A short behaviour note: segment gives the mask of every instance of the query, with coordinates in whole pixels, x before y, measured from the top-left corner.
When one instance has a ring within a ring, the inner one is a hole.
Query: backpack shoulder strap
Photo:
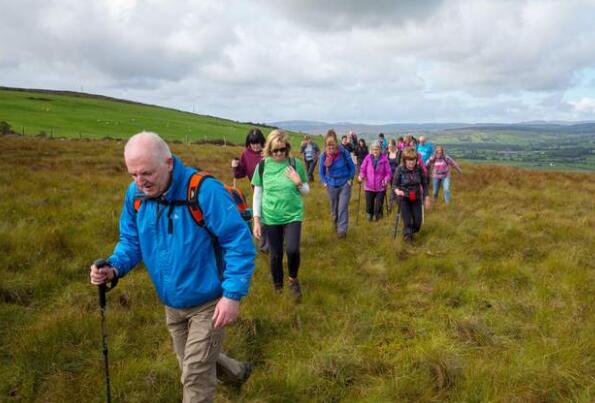
[[[295,157],[289,157],[289,166],[290,166],[295,169],[296,169],[296,162]]]
[[[199,201],[198,196],[201,186],[205,179],[213,177],[208,172],[199,170],[190,176],[188,183],[186,200],[189,211],[195,222],[200,226],[204,226],[204,220],[202,212],[199,205]]]
[[[258,170],[261,180],[264,184],[263,177],[265,166],[265,160],[264,158],[259,162],[258,166]]]

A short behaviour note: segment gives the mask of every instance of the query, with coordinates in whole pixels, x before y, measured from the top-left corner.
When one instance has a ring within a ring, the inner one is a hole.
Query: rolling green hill
[[[99,138],[109,137],[114,138],[125,138],[143,130],[155,131],[169,140],[200,141],[224,140],[236,144],[243,144],[247,132],[252,125],[214,117],[194,114],[171,109],[89,94],[43,90],[28,90],[5,88],[0,88],[0,121],[8,122],[16,133],[28,135],[36,135],[43,132],[54,137]],[[265,136],[272,128],[259,125]]]

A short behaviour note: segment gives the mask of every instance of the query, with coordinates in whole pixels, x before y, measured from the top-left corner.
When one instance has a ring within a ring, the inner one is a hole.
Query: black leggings
[[[408,198],[404,198],[400,201],[401,205],[401,216],[403,221],[404,229],[404,236],[410,236],[414,233],[419,232],[422,222],[422,200],[418,198],[417,200],[411,202]]]
[[[366,203],[366,213],[375,217],[375,218],[383,217],[383,207],[385,195],[385,191],[377,192],[369,191],[365,191]]]
[[[269,245],[269,258],[270,266],[273,282],[276,287],[282,287],[283,283],[283,250],[285,246],[289,276],[292,278],[297,278],[300,264],[300,250],[301,228],[302,223],[298,221],[286,224],[276,225],[262,225],[266,234]]]

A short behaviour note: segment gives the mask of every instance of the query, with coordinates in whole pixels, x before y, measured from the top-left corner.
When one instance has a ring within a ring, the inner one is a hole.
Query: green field
[[[229,143],[243,144],[247,132],[253,125],[236,122],[229,120],[170,109],[91,95],[50,91],[28,91],[9,89],[0,89],[0,121],[8,122],[16,133],[28,135],[37,135],[43,131],[47,136],[77,138],[126,138],[142,130],[155,131],[170,140],[190,141],[203,141],[224,140]],[[259,126],[266,136],[272,128]]]
[[[428,134],[434,143],[444,145],[448,153],[460,159],[475,162],[504,164],[534,169],[557,170],[572,170],[595,171],[595,130],[588,128],[585,132],[577,131],[564,132],[564,127],[559,127],[560,132],[553,131],[527,130],[496,129],[496,128],[448,130]]]
[[[333,232],[325,192],[317,181],[306,198],[300,276],[304,293],[303,302],[296,306],[287,295],[273,292],[266,255],[258,255],[250,295],[242,301],[240,320],[228,328],[224,348],[231,355],[254,363],[253,376],[240,388],[219,385],[217,402],[595,402],[595,178],[594,174],[531,171],[508,167],[462,163],[463,175],[453,175],[453,203],[447,207],[440,201],[426,213],[421,233],[413,247],[391,239],[394,218],[367,224],[362,214],[355,225],[359,194],[356,188],[351,203],[351,227],[346,240],[338,240]],[[108,256],[118,238],[118,219],[124,192],[129,181],[122,159],[123,141],[84,141],[12,136],[0,136],[0,268],[0,402],[105,402],[100,322],[96,288],[88,283],[88,267],[95,258]],[[108,325],[113,402],[180,402],[181,396],[180,375],[165,324],[163,309],[144,269],[139,266],[108,295]],[[240,147],[172,143],[173,151],[189,164],[205,167],[230,183],[229,160],[240,153]],[[248,182],[240,181],[241,187],[249,193]]]

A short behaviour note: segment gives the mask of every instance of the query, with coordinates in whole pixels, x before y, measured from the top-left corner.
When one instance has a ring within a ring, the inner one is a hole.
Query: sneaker
[[[302,293],[300,284],[297,278],[295,279],[291,279],[290,277],[288,284],[288,289],[292,292],[293,296],[296,301],[297,302],[301,301]]]
[[[367,221],[370,222],[371,222],[373,218],[372,214],[366,214]]]

